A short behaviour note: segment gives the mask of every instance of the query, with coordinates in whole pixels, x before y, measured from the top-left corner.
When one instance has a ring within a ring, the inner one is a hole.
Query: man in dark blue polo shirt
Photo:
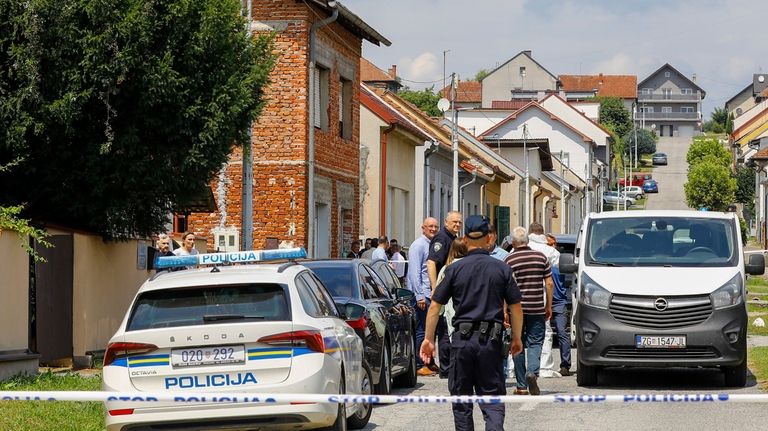
[[[440,231],[431,239],[427,261],[427,268],[431,289],[434,291],[438,274],[446,262],[451,245],[460,231],[463,222],[461,213],[457,211],[449,211],[444,220],[444,224]],[[439,374],[441,378],[447,378],[450,359],[450,343],[447,328],[447,324],[444,317],[440,316],[437,326],[437,336],[439,344]]]
[[[513,277],[511,269],[501,261],[490,256],[488,250],[490,242],[488,219],[482,216],[471,216],[466,219],[465,230],[468,255],[447,267],[444,278],[433,292],[427,319],[426,337],[420,348],[421,359],[426,363],[435,355],[434,339],[440,307],[452,299],[455,315],[451,323],[455,329],[451,341],[451,362],[448,380],[450,394],[455,395],[506,395],[506,390],[502,370],[502,339],[505,301],[511,317],[513,340],[509,350],[513,355],[523,351],[521,338],[523,314],[520,302],[522,297]],[[503,430],[505,404],[480,404],[488,430]],[[474,430],[473,404],[455,403],[453,407],[455,430]]]

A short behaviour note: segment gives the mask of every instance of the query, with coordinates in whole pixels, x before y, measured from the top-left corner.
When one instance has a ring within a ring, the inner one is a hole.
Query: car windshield
[[[586,265],[647,266],[697,267],[734,266],[738,260],[735,242],[737,237],[734,224],[731,220],[699,218],[663,217],[627,217],[626,218],[593,219],[588,227],[588,239],[586,257]]]
[[[358,297],[353,294],[353,280],[354,270],[350,267],[346,266],[332,267],[316,267],[307,265],[320,279],[334,298],[339,297]]]
[[[287,298],[286,286],[277,284],[247,284],[245,285],[203,286],[156,290],[145,292],[139,295],[132,310],[127,327],[127,331],[132,331],[156,328],[230,323],[234,321],[291,321],[291,316]]]

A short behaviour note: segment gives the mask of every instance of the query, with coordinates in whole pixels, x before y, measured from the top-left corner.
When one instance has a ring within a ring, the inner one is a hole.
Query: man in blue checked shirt
[[[407,273],[408,287],[414,292],[416,301],[415,308],[417,319],[417,324],[414,351],[417,352],[425,336],[426,314],[429,307],[431,295],[431,287],[426,263],[429,253],[430,242],[439,229],[438,219],[427,217],[421,226],[422,234],[409,246],[408,257],[408,269]],[[417,374],[423,376],[433,375],[435,372],[425,365],[418,354],[416,356]]]

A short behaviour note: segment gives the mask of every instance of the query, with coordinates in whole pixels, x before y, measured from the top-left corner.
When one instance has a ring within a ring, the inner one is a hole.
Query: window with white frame
[[[662,90],[663,98],[666,99],[670,99],[671,97],[671,89],[669,88],[663,88]]]
[[[315,127],[324,131],[328,131],[329,121],[328,115],[330,86],[330,70],[321,66],[316,66],[313,72],[313,85],[314,101],[313,99],[314,117],[313,122]]]
[[[644,106],[640,107],[640,112],[649,113],[653,113],[654,111],[654,107],[652,106]]]
[[[665,77],[668,78],[671,76],[671,72],[667,71],[664,74]]]
[[[662,107],[661,108],[661,112],[664,113],[672,113],[672,108],[668,106],[664,106]]]
[[[692,107],[687,107],[683,106],[685,107],[681,107],[681,112],[686,113],[692,113],[694,112],[694,108]]]
[[[642,88],[641,90],[641,94],[645,95],[649,95],[653,93],[653,89],[651,88]]]
[[[686,95],[691,95],[693,94],[693,90],[690,88],[681,88],[680,90],[681,94]]]

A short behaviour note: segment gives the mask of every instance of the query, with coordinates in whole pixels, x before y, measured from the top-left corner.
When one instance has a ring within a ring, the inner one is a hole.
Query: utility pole
[[[458,133],[457,129],[458,115],[458,111],[455,105],[455,101],[457,90],[458,82],[456,73],[452,73],[451,83],[450,98],[451,106],[453,117],[451,133],[453,160],[452,193],[452,210],[456,211],[460,211],[459,206],[458,165]]]
[[[530,225],[529,196],[529,166],[527,146],[527,125],[523,123],[523,143],[524,163],[525,167],[524,174],[524,204],[523,225],[527,230]]]
[[[451,51],[449,50],[443,50],[443,84],[442,88],[445,89],[446,85],[446,54]]]
[[[240,245],[240,250],[249,250],[253,248],[253,149],[253,129],[252,131],[253,124],[249,124],[248,129],[248,140],[247,145],[244,145],[242,151],[242,184],[241,211],[242,241]],[[247,0],[247,35],[250,40],[252,36],[252,0]]]
[[[561,167],[561,212],[560,216],[561,220],[561,228],[560,230],[564,235],[565,231],[565,215],[566,217],[565,208],[565,181],[564,168],[563,151],[560,149],[559,160]]]

